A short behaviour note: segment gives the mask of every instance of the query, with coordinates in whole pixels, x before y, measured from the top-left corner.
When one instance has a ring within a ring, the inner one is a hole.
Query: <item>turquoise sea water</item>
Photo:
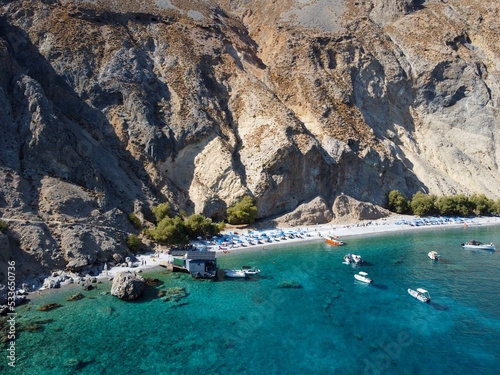
[[[82,292],[88,298],[72,302],[65,301],[76,289],[61,291],[40,297],[28,305],[18,308],[18,323],[54,319],[38,330],[20,332],[16,342],[16,369],[9,368],[4,355],[0,363],[0,373],[5,374],[356,374],[474,374],[500,375],[500,257],[498,253],[461,250],[460,243],[473,239],[500,244],[500,226],[426,231],[347,239],[346,247],[332,247],[321,242],[304,245],[228,255],[218,259],[222,268],[239,268],[244,265],[261,268],[261,275],[244,280],[199,281],[183,274],[153,273],[165,284],[148,290],[140,301],[125,302],[109,295],[100,295],[111,287],[100,283],[98,291]],[[176,303],[155,299],[158,290],[175,286],[186,288],[187,297]],[[432,299],[430,305],[420,302],[409,295],[406,289],[422,287],[430,291]],[[341,263],[347,252],[360,253],[367,262],[358,268]],[[352,275],[365,270],[375,280],[373,285],[359,283]],[[63,307],[47,312],[37,311],[37,306],[58,301]],[[282,281],[298,282],[303,287],[295,289],[277,288]],[[431,250],[437,250],[443,257],[439,262],[431,261],[426,254]]]

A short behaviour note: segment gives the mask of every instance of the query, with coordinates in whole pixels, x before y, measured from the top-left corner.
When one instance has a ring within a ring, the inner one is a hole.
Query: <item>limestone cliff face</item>
[[[133,211],[148,220],[152,205],[167,200],[176,208],[222,219],[227,207],[248,193],[256,199],[260,218],[287,215],[300,221],[301,211],[318,220],[331,220],[335,199],[343,193],[359,201],[382,205],[389,191],[396,188],[408,196],[419,190],[437,194],[480,193],[500,199],[499,170],[500,122],[498,113],[500,85],[500,4],[478,0],[347,0],[334,2],[324,0],[268,2],[263,0],[215,1],[148,0],[112,1],[46,0],[42,1],[1,1],[0,29],[0,216],[10,218],[8,252],[31,271],[37,266],[80,268],[110,259],[113,252],[124,253],[123,234],[132,230],[125,215]]]

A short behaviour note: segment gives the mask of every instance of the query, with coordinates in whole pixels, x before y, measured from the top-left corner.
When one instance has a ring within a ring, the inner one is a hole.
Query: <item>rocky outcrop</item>
[[[393,215],[392,212],[370,203],[358,201],[346,195],[341,195],[336,199],[332,208],[333,216],[332,222],[337,223],[350,223],[369,220],[375,220]]]
[[[300,205],[294,211],[273,220],[274,223],[279,224],[284,224],[293,226],[314,224],[330,222],[333,217],[332,212],[325,199],[321,197],[317,197],[311,201]]]
[[[84,270],[127,254],[123,237],[134,230],[127,217],[133,211],[145,226],[152,220],[151,207],[168,200],[174,210],[201,213],[217,220],[223,219],[227,208],[248,193],[255,199],[260,219],[279,217],[301,225],[341,217],[330,209],[342,192],[358,201],[384,206],[389,190],[397,189],[408,198],[418,190],[435,194],[484,193],[494,199],[500,198],[499,108],[500,77],[499,2],[475,0],[373,0],[363,1],[293,0],[284,2],[211,0],[203,1],[38,1],[1,2],[0,30],[0,216],[8,221],[7,239],[0,237],[0,244],[16,262],[18,275],[40,275],[48,269]],[[0,250],[0,264],[8,260]]]
[[[123,300],[131,300],[136,299],[141,296],[145,286],[145,279],[134,272],[126,271],[117,273],[114,277],[111,289],[111,294]]]

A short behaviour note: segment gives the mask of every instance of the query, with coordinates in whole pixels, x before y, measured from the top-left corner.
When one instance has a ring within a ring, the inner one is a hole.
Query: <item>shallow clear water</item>
[[[99,295],[111,286],[99,284],[99,290],[81,293],[96,298],[70,302],[64,300],[76,290],[62,291],[43,296],[27,306],[18,308],[18,322],[55,319],[36,332],[21,331],[16,343],[17,366],[14,370],[7,367],[6,360],[0,361],[1,374],[343,374],[465,374],[500,374],[500,256],[493,252],[474,252],[461,249],[460,243],[473,239],[500,244],[500,226],[459,229],[446,229],[348,239],[346,247],[332,247],[321,242],[278,249],[260,250],[221,257],[218,265],[224,268],[239,268],[243,265],[254,266],[262,270],[260,276],[245,280],[197,281],[184,274],[153,273],[165,282],[161,287],[149,288],[141,301],[125,302],[109,295]],[[189,295],[178,304],[155,298],[158,290],[174,286],[184,287]],[[429,304],[422,303],[407,294],[407,289],[421,287],[430,291],[433,301]],[[366,262],[358,269],[341,263],[347,252],[360,253]],[[365,270],[375,280],[373,285],[359,283],[352,275]],[[37,311],[36,307],[50,302],[58,302],[64,306],[48,312]],[[276,287],[283,281],[297,281],[303,288],[291,289]],[[426,255],[432,249],[443,255],[441,261],[433,262]]]

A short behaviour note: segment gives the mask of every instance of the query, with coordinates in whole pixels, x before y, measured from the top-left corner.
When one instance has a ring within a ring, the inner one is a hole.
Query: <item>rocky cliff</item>
[[[340,219],[333,203],[343,193],[357,201],[383,205],[389,190],[397,189],[408,196],[419,190],[436,194],[481,193],[500,199],[499,171],[500,3],[477,0],[308,0],[265,1],[261,0],[170,0],[3,1],[0,19],[0,214],[10,226],[0,240],[2,262],[11,257],[18,261],[19,272],[36,274],[44,269],[65,268],[69,263],[76,270],[111,259],[113,253],[125,254],[123,235],[133,230],[126,217],[129,212],[150,221],[152,205],[168,200],[174,208],[222,219],[227,207],[247,193],[256,199],[260,218],[294,215],[312,207],[317,220]]]

